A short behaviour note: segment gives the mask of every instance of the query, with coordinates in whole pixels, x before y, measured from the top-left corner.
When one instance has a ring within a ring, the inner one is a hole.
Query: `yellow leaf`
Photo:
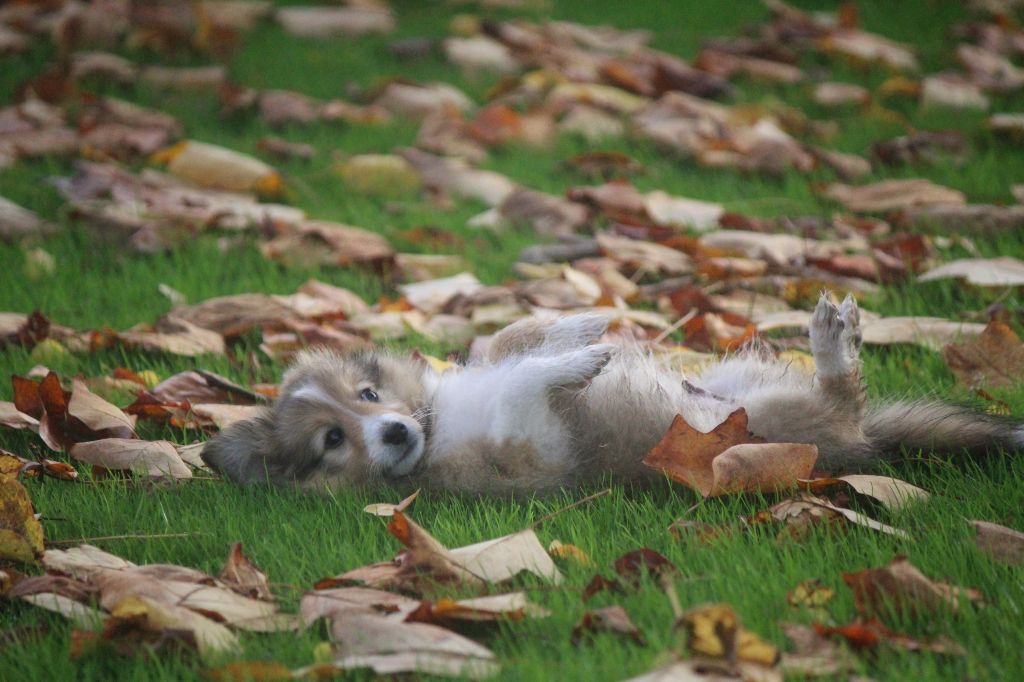
[[[0,559],[11,559],[24,562],[34,562],[43,552],[44,538],[42,526],[36,518],[29,495],[21,483],[16,480],[5,478],[0,481]]]

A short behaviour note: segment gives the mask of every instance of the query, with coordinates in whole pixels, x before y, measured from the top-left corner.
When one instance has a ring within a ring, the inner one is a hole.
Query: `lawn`
[[[775,530],[758,527],[707,543],[670,534],[667,527],[679,517],[715,525],[733,524],[776,501],[755,495],[699,500],[696,493],[669,483],[641,492],[610,482],[610,494],[546,520],[536,528],[540,540],[577,544],[597,566],[562,563],[567,580],[558,588],[527,581],[529,597],[552,612],[548,618],[502,624],[472,636],[494,650],[502,667],[498,679],[618,680],[648,672],[680,645],[670,605],[653,579],[627,595],[603,593],[584,604],[582,590],[597,570],[609,574],[615,557],[642,546],[657,550],[679,567],[676,589],[683,607],[727,601],[750,630],[785,648],[780,621],[813,622],[814,614],[786,604],[787,591],[813,577],[837,591],[828,608],[835,624],[848,623],[857,611],[841,574],[882,565],[901,553],[930,577],[979,589],[987,604],[925,615],[901,613],[889,626],[920,637],[949,636],[967,651],[962,657],[884,648],[856,657],[858,673],[880,680],[1024,680],[1024,593],[1021,570],[994,561],[974,547],[966,518],[1024,528],[1024,461],[1011,453],[992,452],[986,460],[949,463],[910,451],[907,460],[886,473],[933,492],[932,499],[896,512],[869,511],[909,535],[909,541],[855,527],[844,533],[816,529],[804,541],[777,540]],[[216,573],[236,540],[269,577],[284,610],[294,610],[302,593],[322,578],[393,556],[398,547],[382,520],[361,512],[371,502],[398,501],[395,490],[360,490],[308,496],[288,489],[240,488],[206,474],[179,486],[94,477],[83,464],[80,482],[25,481],[49,544],[66,547],[86,537],[102,548],[137,563],[171,563]],[[20,160],[0,173],[0,194],[62,226],[58,234],[28,244],[0,243],[0,311],[43,312],[50,320],[78,329],[119,329],[154,320],[172,307],[157,285],[166,284],[193,301],[250,291],[289,295],[310,278],[350,289],[369,303],[398,296],[394,286],[363,270],[332,267],[285,267],[261,255],[255,235],[242,235],[224,252],[223,233],[209,232],[156,254],[135,253],[117,242],[105,242],[67,211],[48,178],[73,172],[69,158]],[[386,47],[399,38],[446,36],[453,16],[464,11],[501,20],[519,16],[651,30],[653,47],[691,60],[708,37],[732,36],[769,15],[765,6],[749,1],[645,3],[552,1],[550,9],[488,10],[473,4],[393,2],[398,27],[386,36],[319,41],[288,36],[273,20],[259,23],[226,62],[232,81],[257,89],[286,88],[324,99],[340,96],[353,84],[367,89],[390,77],[453,83],[479,102],[486,101],[496,77],[466,78],[437,52],[416,61],[399,61]],[[466,199],[445,206],[422,195],[399,202],[350,192],[334,169],[334,154],[386,153],[415,142],[418,126],[405,120],[374,127],[323,122],[274,130],[252,114],[223,117],[216,94],[176,94],[96,82],[88,88],[165,111],[180,120],[188,137],[258,156],[257,142],[269,133],[314,146],[314,160],[273,161],[287,185],[284,199],[312,217],[355,225],[383,234],[402,252],[461,253],[484,284],[501,284],[517,277],[513,267],[522,248],[542,240],[527,228],[493,233],[465,226],[486,205]],[[624,152],[643,165],[635,186],[723,204],[728,211],[759,217],[831,216],[839,207],[817,191],[834,173],[787,171],[776,177],[705,167],[628,136],[594,144],[577,135],[562,135],[542,150],[513,143],[491,151],[482,165],[529,187],[561,196],[570,187],[595,183],[562,163],[570,156],[595,149]],[[865,156],[874,142],[907,133],[900,116],[918,130],[960,130],[972,141],[970,158],[895,168],[877,166],[857,183],[917,176],[963,191],[970,203],[1013,204],[1010,185],[1024,181],[1023,148],[987,131],[982,112],[925,107],[897,97],[884,102],[895,118],[854,109],[829,110],[813,102],[806,84],[780,85],[739,77],[734,102],[786,102],[815,119],[839,121],[829,148]],[[4,630],[44,624],[45,630],[1,641],[0,664],[4,679],[190,679],[233,658],[199,662],[194,656],[124,657],[102,652],[71,660],[69,622],[25,603],[2,601]],[[63,377],[107,375],[117,368],[154,372],[160,379],[198,366],[247,385],[278,382],[285,365],[260,354],[258,332],[238,339],[231,355],[190,358],[115,347],[88,353],[34,352],[13,344],[0,348],[0,375],[22,375],[42,363]],[[425,491],[409,514],[450,548],[517,531],[597,490],[590,489],[539,499],[491,500]],[[954,67],[952,26],[971,17],[961,2],[858,2],[861,27],[914,46],[924,74]],[[939,353],[915,346],[866,346],[863,354],[870,397],[930,397],[985,405],[952,374]],[[911,278],[862,297],[861,306],[884,316],[923,315],[957,319],[1000,302],[1020,332],[1021,291],[967,286],[954,280],[923,283]],[[326,632],[316,626],[297,635],[242,633],[243,660],[272,660],[293,668],[310,664]],[[624,606],[646,639],[646,647],[614,635],[599,635],[593,644],[572,645],[569,633],[586,610],[615,603]],[[50,42],[40,39],[25,53],[0,57],[0,105],[12,104],[19,84],[45,70],[56,56]],[[1020,230],[981,235],[965,230],[971,242],[953,241],[939,258],[1024,256]],[[892,73],[838,59],[804,56],[800,66],[876,91]],[[413,335],[388,345],[444,358],[466,348]],[[34,434],[0,429],[0,447],[29,457],[46,449]],[[205,64],[209,56],[126,50],[139,63]],[[145,424],[139,435],[188,443],[198,432]],[[1024,384],[989,391],[1024,419]],[[409,235],[419,226],[434,226],[456,237],[440,247]],[[38,246],[54,257],[55,269],[40,273],[27,265],[27,251]],[[1024,95],[993,95],[992,112],[1024,110]],[[835,3],[798,3],[804,9],[835,9]],[[12,400],[12,387],[1,384],[0,400]]]

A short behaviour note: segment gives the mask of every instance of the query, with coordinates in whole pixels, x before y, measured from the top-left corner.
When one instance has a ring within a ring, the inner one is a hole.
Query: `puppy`
[[[738,408],[746,409],[750,431],[768,441],[812,443],[819,447],[819,467],[836,473],[870,471],[907,448],[979,451],[994,447],[1015,448],[1024,444],[1024,432],[1018,425],[968,409],[940,402],[866,403],[859,358],[861,338],[857,305],[849,296],[840,306],[823,294],[812,316],[809,335],[817,373],[810,375],[756,347],[729,357],[691,377],[665,369],[641,349],[597,343],[607,328],[606,318],[595,314],[574,315],[551,321],[529,319],[513,324],[494,337],[486,360],[439,375],[423,362],[378,352],[340,355],[324,351],[303,352],[285,377],[278,401],[257,418],[233,425],[207,443],[201,456],[211,467],[238,482],[294,483],[309,488],[388,484],[453,490],[474,494],[540,493],[591,483],[609,474],[622,481],[647,483],[659,477],[641,462],[679,413],[696,429],[710,431]]]

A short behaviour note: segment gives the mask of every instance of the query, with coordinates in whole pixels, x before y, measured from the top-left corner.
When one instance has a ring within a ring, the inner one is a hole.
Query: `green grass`
[[[684,606],[721,601],[732,603],[748,628],[783,645],[779,620],[810,621],[810,615],[786,606],[785,593],[803,579],[818,578],[838,592],[830,610],[839,624],[854,617],[853,599],[840,574],[879,565],[901,552],[930,576],[977,588],[987,596],[988,607],[908,619],[895,625],[917,635],[949,634],[969,651],[963,659],[888,651],[859,658],[860,672],[878,680],[1024,679],[1021,571],[994,562],[972,547],[964,517],[1024,527],[1021,459],[995,452],[989,460],[955,466],[916,459],[892,472],[937,494],[931,501],[896,514],[870,513],[912,533],[909,543],[859,529],[839,536],[816,532],[804,543],[780,542],[763,530],[706,545],[674,539],[665,529],[695,503],[695,496],[680,488],[637,492],[613,485],[611,495],[542,524],[540,538],[578,544],[608,573],[614,557],[642,545],[662,552],[683,571],[677,587]],[[153,490],[124,483],[92,481],[81,484],[27,483],[50,541],[133,533],[191,533],[185,538],[104,541],[103,548],[136,562],[170,562],[217,572],[231,542],[239,541],[276,584],[286,609],[317,579],[392,556],[396,547],[380,520],[360,512],[365,503],[395,499],[392,491],[349,491],[313,498],[285,490],[244,489],[208,480]],[[0,310],[41,310],[55,322],[79,328],[123,327],[154,319],[171,307],[156,287],[164,282],[196,301],[218,295],[255,291],[290,293],[311,276],[353,289],[370,301],[395,292],[386,284],[357,272],[335,269],[284,269],[260,256],[251,238],[222,255],[215,235],[206,235],[160,255],[133,254],[66,215],[47,177],[70,173],[70,163],[44,159],[0,171],[0,192],[65,226],[62,232],[37,244],[55,257],[58,270],[35,280],[27,275],[23,246],[0,245]],[[401,122],[379,128],[320,125],[272,131],[251,115],[222,119],[215,97],[99,87],[105,92],[164,109],[180,118],[190,136],[256,154],[256,140],[270,132],[317,147],[314,161],[277,164],[290,184],[289,200],[317,218],[338,220],[382,232],[407,251],[426,248],[402,239],[402,231],[428,224],[457,234],[476,275],[489,284],[506,281],[520,248],[537,240],[522,230],[495,236],[467,229],[464,222],[485,207],[465,202],[443,211],[424,198],[409,199],[395,212],[382,201],[349,193],[332,167],[331,153],[385,152],[415,140],[416,126]],[[664,650],[678,646],[669,607],[655,584],[627,596],[602,595],[584,606],[579,594],[594,570],[568,565],[566,586],[554,589],[527,582],[533,599],[554,612],[550,619],[503,625],[473,636],[494,649],[503,665],[502,679],[619,679],[648,671]],[[228,64],[233,79],[252,88],[288,87],[323,99],[341,95],[349,82],[365,89],[393,76],[453,82],[481,102],[491,80],[466,81],[437,56],[407,65],[389,56],[384,47],[393,37],[443,36],[454,9],[444,3],[396,2],[400,27],[394,36],[327,43],[292,39],[271,23],[258,27]],[[626,152],[646,166],[636,185],[716,202],[754,216],[830,215],[837,207],[816,195],[815,184],[833,179],[829,172],[768,178],[705,169],[639,142],[611,141],[601,147]],[[199,674],[194,658],[126,659],[100,654],[73,663],[67,656],[70,625],[26,604],[0,603],[6,627],[46,623],[49,634],[0,649],[4,679],[190,679]],[[734,34],[766,14],[761,4],[740,0],[726,2],[626,3],[621,2],[554,2],[552,17],[654,30],[654,46],[691,59],[705,37]],[[882,102],[921,129],[952,128],[966,132],[974,150],[966,163],[879,170],[870,179],[921,176],[965,191],[972,202],[1010,203],[1009,186],[1024,178],[1022,150],[983,131],[979,115],[924,110],[905,100]],[[589,492],[575,491],[550,500],[479,500],[427,492],[414,504],[413,517],[451,547],[512,532]],[[961,3],[933,1],[860,3],[864,27],[915,45],[927,73],[953,66],[950,24],[967,19]],[[929,395],[971,401],[938,355],[921,348],[866,348],[866,371],[872,397]],[[952,317],[979,312],[998,298],[1013,312],[1021,309],[1020,293],[974,289],[951,281],[887,287],[864,305],[886,315],[922,314]],[[282,367],[265,361],[258,370],[229,358],[185,359],[113,350],[48,362],[63,375],[98,376],[119,367],[153,370],[162,377],[197,365],[245,382],[278,380]],[[837,113],[814,106],[805,87],[776,87],[740,81],[740,102],[784,101],[819,119],[839,119],[839,133],[824,146],[865,155],[873,142],[903,133],[898,125],[851,110]],[[556,193],[589,180],[562,168],[565,157],[593,148],[581,139],[565,136],[544,151],[512,147],[495,151],[485,164],[529,186]],[[649,641],[646,649],[610,636],[576,650],[568,634],[585,609],[612,603],[623,604]],[[308,664],[324,632],[316,628],[299,635],[242,635],[246,658],[274,660],[295,667]],[[19,82],[43,69],[53,54],[42,44],[25,55],[5,57],[0,72],[0,103],[9,103]],[[732,497],[700,504],[689,519],[726,524],[765,507],[766,500]],[[889,73],[809,56],[804,66],[828,67],[832,78],[877,87]],[[1024,255],[1020,234],[973,238],[982,255]],[[26,351],[0,349],[0,375],[25,374],[36,362]],[[26,454],[41,446],[23,434],[0,430],[0,446]],[[1024,391],[1019,387],[992,392],[1024,417]],[[1021,110],[1024,98],[998,98],[997,111]],[[195,434],[153,429],[144,435],[186,440]],[[438,355],[458,348],[406,342]],[[946,259],[968,255],[962,246],[941,253]],[[132,53],[137,60],[158,61],[154,54]],[[203,63],[186,54],[173,63]],[[10,399],[10,386],[2,385],[0,399]]]

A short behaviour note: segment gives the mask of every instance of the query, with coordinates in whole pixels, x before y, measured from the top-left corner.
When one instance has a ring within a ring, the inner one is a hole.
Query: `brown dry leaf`
[[[509,49],[503,44],[484,35],[479,35],[466,38],[453,37],[443,40],[444,52],[451,63],[460,68],[464,75],[470,78],[489,73],[496,74],[508,74],[518,72],[521,66]]]
[[[843,581],[853,590],[857,611],[863,616],[870,617],[887,613],[898,612],[917,614],[931,614],[944,608],[956,611],[964,600],[977,604],[982,602],[982,595],[974,589],[958,587],[930,580],[903,556],[898,556],[884,567],[843,574]]]
[[[208,354],[223,355],[226,351],[225,339],[220,333],[203,328],[182,319],[177,319],[172,315],[161,319],[155,327],[148,325],[138,325],[117,334],[117,339],[128,346],[141,348],[148,351],[163,352],[190,357]]]
[[[970,284],[986,287],[1007,287],[1024,285],[1024,261],[1010,257],[999,257],[988,259],[962,259],[945,263],[924,273],[918,277],[918,281],[932,281],[951,277],[962,278]]]
[[[62,462],[45,458],[40,458],[36,460],[30,460],[0,449],[0,477],[15,478],[22,476],[29,478],[47,476],[61,480],[70,481],[78,480],[78,472],[72,465]]]
[[[451,107],[461,112],[468,112],[475,107],[473,101],[462,91],[447,83],[412,84],[400,82],[391,82],[372,103],[396,115],[421,121],[435,112]]]
[[[223,147],[191,140],[186,140],[163,150],[153,156],[154,162],[166,164],[168,171],[172,174],[202,187],[240,192],[258,192],[270,195],[279,194],[284,187],[279,174],[267,164],[253,157]]]
[[[916,344],[939,352],[946,345],[962,339],[976,337],[982,333],[985,326],[979,323],[969,323],[929,317],[893,317],[862,321],[862,331],[863,343],[873,345],[904,344]]]
[[[37,214],[14,203],[0,196],[0,240],[9,242],[32,236],[41,236],[54,233],[58,229],[56,225],[41,219]]]
[[[739,492],[770,491],[795,485],[798,479],[806,478],[817,459],[817,448],[812,445],[800,444],[766,443],[749,433],[745,411],[741,409],[731,413],[724,422],[708,433],[697,432],[678,414],[667,433],[645,458],[644,464],[653,469],[667,473],[673,479],[696,490],[706,497]]]
[[[992,319],[979,337],[966,343],[960,344],[950,344],[943,349],[943,356],[951,371],[967,386],[974,388],[983,386],[989,388],[1015,385],[1024,375],[1024,344],[1011,328],[997,319]]]
[[[307,676],[300,676],[294,671],[279,663],[272,661],[240,661],[226,664],[216,668],[203,670],[203,675],[207,678],[219,682],[281,682],[296,679],[307,679]],[[321,679],[317,674],[311,674],[308,679]]]
[[[773,666],[778,662],[780,655],[777,648],[757,635],[743,628],[737,615],[729,604],[712,604],[691,609],[682,615],[677,625],[684,628],[688,634],[687,649],[691,654],[730,661],[743,661],[769,667]]]
[[[571,643],[576,646],[591,639],[595,634],[609,632],[629,637],[637,644],[641,646],[646,645],[643,635],[631,620],[628,614],[622,606],[613,605],[590,611],[585,612],[571,633]]]
[[[212,298],[189,306],[175,308],[168,316],[171,321],[189,323],[203,329],[213,331],[229,339],[265,325],[280,324],[287,320],[299,319],[300,315],[286,301],[270,295],[250,293]]]
[[[403,512],[413,503],[420,493],[420,489],[418,489],[398,503],[376,503],[365,506],[363,511],[377,516],[389,517],[394,515],[395,512]]]
[[[47,550],[43,557],[43,564],[47,570],[67,574],[84,581],[91,581],[94,576],[105,570],[120,570],[135,567],[135,564],[91,545],[83,544],[66,550],[52,549]]]
[[[461,623],[483,623],[503,621],[517,621],[526,618],[546,617],[550,615],[549,611],[528,601],[525,594],[521,592],[499,594],[467,599],[455,600],[443,597],[434,602],[421,602],[413,608],[400,607],[398,613],[405,614],[405,622],[422,622],[446,625]]]
[[[485,679],[498,673],[501,667],[496,661],[472,656],[466,656],[441,652],[419,651],[411,651],[386,654],[371,654],[345,655],[325,664],[317,664],[296,670],[292,674],[299,679],[325,679],[333,677],[345,671],[365,669],[371,670],[378,675],[391,677],[406,674],[423,674],[474,679]]]
[[[218,577],[227,587],[244,596],[267,601],[274,601],[274,597],[270,590],[268,578],[242,551],[242,542],[237,542],[232,544],[227,560]]]
[[[241,629],[259,632],[289,631],[298,628],[298,618],[278,612],[276,605],[242,596],[228,589],[196,582],[196,578],[210,579],[205,575],[183,567],[153,565],[117,570],[99,570],[91,581],[100,591],[100,605],[110,610],[125,598],[140,597],[163,605],[186,608],[202,614],[213,614],[217,621]]]
[[[842,520],[904,539],[911,538],[906,532],[881,523],[855,511],[837,506],[825,499],[804,493],[800,493],[796,496],[773,505],[768,511],[771,517],[787,526],[787,536],[796,539],[801,539],[814,524],[834,524]]]
[[[873,475],[848,475],[835,478],[814,479],[800,482],[801,486],[818,495],[835,487],[848,488],[858,494],[867,496],[879,502],[887,509],[893,511],[901,509],[918,501],[924,501],[930,498],[930,493],[918,487],[895,478]]]
[[[224,377],[204,370],[189,370],[170,376],[151,388],[149,392],[153,397],[162,402],[173,403],[187,402],[192,403],[224,403],[248,405],[262,403],[265,399]]]
[[[346,267],[357,265],[380,267],[389,263],[394,257],[395,253],[386,238],[376,233],[353,226],[325,221],[307,221],[303,223],[283,227],[279,236],[261,246],[261,252],[267,257],[287,265],[307,268],[314,265],[332,265]]]
[[[395,18],[386,5],[379,5],[374,3],[367,6],[332,7],[310,6],[295,6],[278,9],[275,14],[276,19],[288,34],[306,38],[355,37],[367,34],[388,33],[395,29]]]
[[[39,420],[18,410],[14,403],[5,401],[0,401],[0,424],[6,428],[17,429],[28,428],[34,430],[38,430],[39,426]]]
[[[78,420],[91,430],[111,437],[122,438],[135,438],[134,426],[135,420],[118,408],[90,391],[84,382],[78,379],[74,379],[71,395],[67,408],[67,415]]]
[[[975,544],[983,551],[1000,561],[1015,566],[1024,562],[1024,533],[1008,527],[985,521],[973,520],[969,522],[976,531]]]
[[[103,638],[108,641],[128,637],[131,633],[140,631],[158,636],[184,630],[192,636],[201,655],[210,655],[237,651],[240,647],[236,636],[223,625],[193,611],[174,604],[162,603],[144,596],[135,595],[126,597],[109,605],[110,616],[105,620]]]
[[[264,406],[254,405],[237,405],[213,403],[211,404],[198,404],[192,405],[192,412],[199,420],[201,424],[211,423],[218,429],[222,430],[234,423],[255,418],[265,410]]]
[[[561,559],[570,560],[584,567],[592,567],[595,565],[593,561],[586,552],[576,545],[563,543],[557,539],[551,541],[548,546],[547,550],[554,558]]]
[[[495,657],[489,649],[449,630],[429,623],[402,622],[387,616],[356,610],[345,610],[334,614],[330,628],[331,638],[346,658],[360,656],[421,654],[425,656],[440,655],[459,658],[462,666],[471,666],[478,662],[493,662]]]
[[[904,209],[899,216],[900,223],[911,228],[927,228],[943,234],[982,235],[992,235],[1008,232],[1014,232],[1024,227],[1024,206],[1002,206],[982,204],[957,205],[953,204],[940,204],[914,207]],[[1020,279],[1020,267],[1005,273],[994,273],[993,279]],[[1001,259],[991,259],[994,269]],[[984,281],[989,279],[983,273],[978,275]],[[1005,259],[1011,263],[1014,259]]]
[[[910,651],[928,651],[939,654],[950,655],[965,655],[966,652],[962,646],[945,636],[940,636],[932,640],[920,640],[910,636],[894,632],[876,619],[862,621],[855,621],[844,626],[832,627],[814,624],[815,631],[822,636],[840,635],[855,649],[873,649],[882,644]]]
[[[521,187],[510,192],[497,208],[496,216],[504,223],[526,223],[540,235],[550,237],[566,236],[574,234],[590,220],[589,212],[584,206],[557,196]]]
[[[317,588],[323,588],[354,582],[373,587],[398,587],[415,592],[429,591],[438,583],[461,583],[480,588],[486,583],[500,583],[526,571],[556,583],[561,582],[562,576],[532,530],[525,531],[464,547],[449,550],[401,512],[395,512],[388,526],[389,531],[409,548],[391,562],[375,564],[355,569],[333,578],[317,582]]]
[[[34,594],[28,594],[21,597],[23,601],[58,614],[68,619],[78,627],[94,629],[103,622],[104,616],[103,612],[69,597],[55,593],[42,592]]]
[[[167,441],[146,441],[135,439],[110,438],[74,444],[69,453],[73,458],[106,469],[131,471],[137,474],[152,477],[165,477],[175,479],[188,479],[192,477],[191,470],[182,461],[173,444]]]
[[[822,106],[834,107],[854,104],[859,105],[867,104],[870,100],[872,94],[865,88],[855,84],[836,82],[824,82],[816,85],[813,92],[813,98],[816,103]]]
[[[340,588],[316,590],[303,595],[300,602],[300,619],[306,627],[321,618],[331,619],[338,612],[349,610],[369,611],[382,614],[409,613],[418,608],[422,601],[383,590],[361,587],[344,587]]]
[[[853,668],[855,662],[846,650],[841,648],[835,643],[819,634],[813,627],[794,623],[779,623],[781,627],[793,645],[793,651],[783,653],[779,663],[779,670],[787,675],[803,678],[816,677],[827,677],[832,680]]]
[[[847,209],[857,212],[881,212],[905,208],[925,204],[964,204],[967,200],[962,192],[932,183],[923,179],[900,179],[883,181],[867,185],[857,186],[838,184],[829,185],[825,192],[827,196],[845,205]]]
[[[31,500],[27,492],[19,481],[5,477],[0,477],[0,560],[34,563],[43,553],[44,536],[42,527],[35,515]]]

